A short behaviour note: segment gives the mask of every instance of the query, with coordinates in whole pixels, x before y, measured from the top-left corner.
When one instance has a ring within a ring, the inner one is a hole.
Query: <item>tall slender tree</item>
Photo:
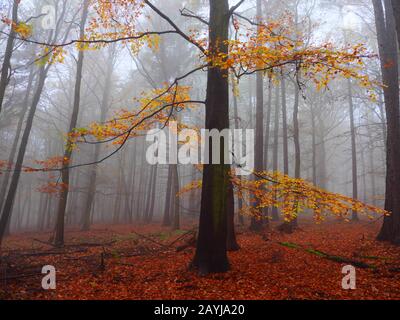
[[[56,227],[55,240],[55,246],[64,246],[64,241],[65,217],[69,192],[70,176],[70,171],[69,167],[72,159],[73,151],[73,142],[68,138],[65,148],[64,154],[63,167],[61,172],[62,190],[59,200]],[[76,77],[74,92],[74,100],[72,113],[69,126],[69,134],[73,134],[73,130],[77,127],[80,105],[82,77],[84,61],[84,53],[81,49],[78,54]],[[88,14],[89,0],[85,0],[83,4],[82,17],[81,16],[79,38],[83,39],[85,35],[85,27]]]
[[[350,79],[348,79],[347,83],[349,107],[350,125],[351,142],[352,166],[352,196],[354,199],[358,199],[358,170],[357,155],[356,136],[356,132],[354,116],[354,105],[353,100],[352,85]],[[356,210],[353,210],[352,215],[352,221],[358,221],[358,215]]]
[[[29,112],[27,116],[26,125],[21,140],[15,164],[14,169],[9,188],[2,212],[2,215],[0,219],[0,245],[2,243],[9,219],[11,218],[12,210],[13,205],[22,169],[23,169],[23,163],[35,115],[44,87],[47,76],[51,66],[51,64],[44,64],[39,67],[36,86]],[[61,31],[61,21],[63,21],[67,10],[67,1],[62,1],[62,9],[57,24],[56,29],[49,34],[47,43],[54,43],[58,38]],[[72,23],[70,23],[64,35],[63,40],[65,42],[72,27]]]
[[[261,172],[264,168],[264,104],[264,77],[262,71],[258,71],[256,75],[256,130],[255,153],[255,171]],[[263,228],[262,209],[257,209],[257,214],[253,215],[251,219],[251,223],[250,228],[253,231],[261,231]],[[257,13],[258,21],[261,21],[262,11],[262,4],[261,0],[257,0]],[[256,208],[260,205],[257,202],[253,204]],[[261,27],[258,27],[259,31],[261,31]],[[255,177],[256,180],[260,178]]]
[[[107,60],[106,64],[105,77],[103,88],[103,94],[101,98],[100,115],[100,122],[103,123],[106,119],[110,101],[110,90],[112,83],[112,77],[115,64],[115,45],[109,46]],[[91,219],[91,213],[93,208],[93,204],[95,199],[96,189],[96,185],[98,170],[98,165],[95,165],[90,168],[88,188],[88,192],[85,201],[81,224],[82,226],[82,230],[86,231],[90,229]],[[95,163],[97,163],[100,157],[101,149],[101,144],[96,144],[92,160]]]
[[[12,21],[9,34],[7,40],[3,63],[2,65],[0,79],[0,115],[2,112],[2,108],[5,94],[7,86],[9,81],[9,77],[11,76],[11,60],[14,48],[14,42],[16,34],[15,29],[15,25],[18,24],[18,11],[20,0],[13,0],[12,17]]]

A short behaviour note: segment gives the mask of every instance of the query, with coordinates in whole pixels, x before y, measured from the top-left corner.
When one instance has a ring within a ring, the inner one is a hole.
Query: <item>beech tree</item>
[[[261,170],[264,163],[261,153],[256,170],[250,173],[258,178],[250,181],[233,177],[231,165],[225,163],[226,157],[224,143],[220,143],[219,163],[205,164],[202,169],[203,180],[197,184],[202,190],[199,226],[196,252],[191,265],[202,274],[227,271],[229,267],[227,251],[236,245],[233,219],[234,205],[234,190],[248,190],[252,197],[259,205],[255,210],[265,207],[274,207],[273,218],[277,219],[279,206],[286,222],[292,221],[297,215],[297,210],[293,210],[293,202],[298,208],[313,208],[316,221],[322,220],[324,209],[340,217],[346,217],[348,211],[387,213],[382,210],[366,205],[355,199],[327,192],[297,178],[290,178],[288,164],[288,138],[286,94],[286,84],[283,74],[297,74],[314,82],[318,89],[326,87],[330,81],[340,76],[353,79],[368,89],[373,85],[372,81],[358,70],[365,66],[364,59],[372,57],[361,44],[338,49],[329,43],[310,45],[301,38],[293,39],[293,19],[288,15],[279,20],[268,22],[261,21],[255,22],[237,12],[246,0],[240,0],[230,7],[228,0],[209,0],[209,15],[208,20],[194,14],[185,14],[190,18],[200,21],[206,26],[206,40],[199,33],[187,34],[166,14],[149,0],[137,1],[131,0],[112,3],[95,2],[96,18],[91,21],[88,34],[78,39],[58,41],[52,37],[46,42],[31,41],[54,50],[74,44],[78,45],[79,50],[98,49],[116,42],[130,43],[132,51],[139,51],[145,42],[155,47],[160,36],[168,34],[178,36],[196,48],[201,59],[197,67],[165,84],[165,88],[155,88],[143,94],[138,100],[139,111],[120,110],[110,121],[94,123],[87,128],[74,128],[79,104],[79,80],[76,84],[74,111],[68,136],[68,144],[84,143],[89,138],[95,138],[97,143],[111,142],[118,147],[106,157],[84,164],[69,165],[72,153],[67,150],[62,159],[62,167],[51,170],[63,172],[66,182],[69,177],[65,174],[74,168],[98,164],[118,153],[129,140],[137,137],[140,131],[168,124],[172,114],[191,105],[205,105],[205,129],[222,131],[230,127],[229,74],[239,81],[245,76],[266,73],[275,89],[273,174]],[[50,64],[41,67],[39,86],[31,108],[15,168],[14,175],[1,220],[0,232],[10,218],[12,205],[35,112]],[[190,88],[180,85],[183,80],[203,70],[207,73],[206,100],[197,100],[190,97]],[[135,19],[148,9],[167,23],[169,29],[161,31],[138,31]],[[284,142],[284,175],[278,172],[278,149],[281,114],[283,122]],[[257,118],[258,146],[263,151],[263,121]],[[154,195],[156,169],[153,167],[150,180],[153,189],[149,188],[148,205]],[[258,91],[258,116],[263,114],[262,92]],[[59,225],[63,224],[64,197],[60,203]],[[233,40],[229,35],[230,23],[236,32]],[[55,242],[62,244],[61,226]],[[119,187],[123,182],[123,173],[118,171]],[[175,207],[175,226],[178,227],[177,211]],[[210,159],[214,158],[210,143]],[[120,210],[115,210],[114,217],[118,216]],[[258,77],[258,85],[262,84],[262,78]],[[153,214],[149,206],[146,214]],[[46,171],[46,169],[34,169],[33,171]]]
[[[400,179],[400,172],[398,169],[400,165],[400,117],[399,96],[398,49],[396,42],[396,32],[394,10],[399,7],[395,4],[392,8],[390,0],[373,0],[374,11],[381,64],[381,68],[386,113],[387,129],[386,156],[386,186],[385,209],[392,213],[388,216],[385,216],[383,225],[378,237],[379,240],[388,241],[398,244],[400,241],[400,198],[397,196],[400,192],[400,186],[398,182]]]

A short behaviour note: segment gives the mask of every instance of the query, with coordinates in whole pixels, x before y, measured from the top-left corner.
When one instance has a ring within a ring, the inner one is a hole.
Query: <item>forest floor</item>
[[[238,241],[242,250],[230,253],[231,271],[223,274],[215,274],[202,277],[187,268],[195,251],[193,247],[183,248],[193,235],[184,231],[174,232],[155,224],[144,226],[95,226],[91,232],[68,231],[65,249],[57,249],[43,242],[49,241],[50,233],[42,234],[25,233],[9,237],[5,242],[1,257],[0,292],[1,299],[210,299],[400,299],[400,248],[374,240],[381,223],[362,221],[355,223],[332,221],[317,225],[311,221],[300,221],[300,229],[292,234],[283,234],[272,228],[261,235],[252,233],[244,228],[238,227]],[[327,259],[320,252],[360,262],[368,264],[373,268],[356,268],[356,290],[342,290],[342,267],[347,264]],[[41,270],[44,265],[54,265],[57,271],[57,290],[44,291],[41,287],[42,275]],[[186,230],[191,228],[188,224]]]

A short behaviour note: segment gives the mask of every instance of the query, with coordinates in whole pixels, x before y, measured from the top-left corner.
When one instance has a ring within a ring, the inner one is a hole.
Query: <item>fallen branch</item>
[[[194,233],[197,228],[197,227],[194,228],[188,231],[173,241],[168,245],[170,247],[184,238],[188,235]]]
[[[55,244],[48,242],[37,239],[34,239],[32,240],[40,243],[43,244],[50,246],[54,248],[58,248],[57,247]]]
[[[85,243],[71,244],[64,246],[67,247],[101,247],[110,246],[116,243],[118,241],[114,241],[116,240],[105,243]]]
[[[356,267],[368,269],[376,269],[376,266],[365,263],[364,262],[348,258],[329,254],[315,249],[309,248],[305,248],[300,245],[294,243],[286,242],[278,242],[280,245],[291,248],[296,249],[302,250],[311,254],[313,254],[326,259],[336,262],[341,263],[345,263],[350,264]]]
[[[197,240],[196,233],[195,233],[192,238],[188,239],[188,241],[184,244],[178,247],[177,247],[176,251],[179,252],[180,252],[187,249],[188,248],[192,247],[196,247]]]
[[[141,238],[145,239],[154,243],[158,245],[163,247],[168,248],[169,246],[162,243],[158,242],[151,238],[144,235],[138,233],[134,231],[131,232],[133,233]]]
[[[103,243],[89,243],[91,242],[85,243],[81,243],[64,245],[62,248],[75,247],[97,247],[110,246],[115,243],[117,242],[115,241],[109,241],[111,242]],[[55,248],[61,248],[57,246],[55,244],[37,239],[32,239],[35,241]]]
[[[0,278],[0,281],[17,280],[18,279],[34,277],[40,276],[43,275],[39,272],[37,273],[27,274],[12,276]]]

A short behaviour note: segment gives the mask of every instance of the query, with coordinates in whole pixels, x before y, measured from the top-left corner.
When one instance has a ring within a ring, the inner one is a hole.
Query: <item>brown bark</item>
[[[229,268],[229,263],[227,255],[227,218],[228,208],[227,203],[229,187],[229,174],[230,166],[224,164],[224,158],[223,153],[224,143],[221,143],[220,164],[210,164],[204,165],[199,233],[196,252],[192,265],[198,269],[201,274],[206,274],[214,272],[226,272]],[[211,129],[223,130],[229,128],[229,94],[228,71],[215,67],[208,70],[206,105],[206,129],[213,130]],[[210,52],[228,53],[228,47],[225,42],[228,38],[228,33],[230,16],[228,0],[210,0],[209,42]],[[210,156],[212,160],[212,151],[210,147]]]
[[[400,183],[400,122],[399,99],[399,82],[398,78],[399,74],[397,61],[398,57],[398,51],[396,43],[395,20],[392,8],[389,1],[385,0],[385,12],[381,0],[373,0],[381,64],[382,78],[385,85],[384,91],[387,125],[387,159],[385,209],[391,212],[391,216],[385,216],[381,231],[378,236],[378,240],[389,241],[393,243],[400,244]]]
[[[400,46],[400,2],[397,0],[391,0],[395,21],[397,33],[397,37],[399,46]]]

